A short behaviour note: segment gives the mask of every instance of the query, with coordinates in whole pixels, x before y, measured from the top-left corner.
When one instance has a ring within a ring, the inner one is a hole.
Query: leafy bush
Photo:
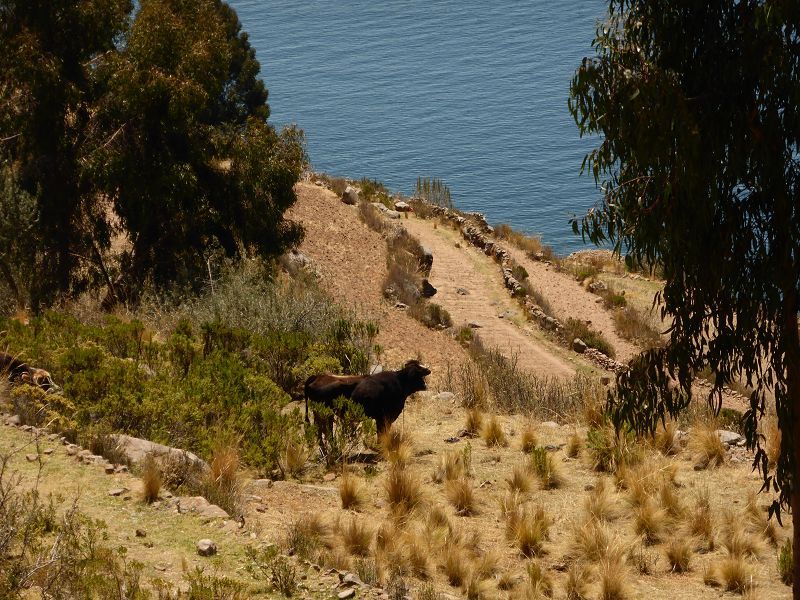
[[[589,327],[585,322],[570,317],[564,325],[563,334],[566,340],[570,342],[575,338],[579,338],[589,347],[594,348],[612,358],[616,356],[614,349],[601,333]]]
[[[512,268],[512,275],[518,282],[522,282],[528,279],[529,275],[526,269],[522,266],[518,264],[514,264]]]

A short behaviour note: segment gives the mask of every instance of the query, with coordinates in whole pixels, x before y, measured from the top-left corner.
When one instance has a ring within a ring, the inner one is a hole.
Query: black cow
[[[305,420],[309,423],[309,400],[311,404],[318,435],[321,439],[323,434],[330,436],[332,430],[333,420],[332,416],[325,417],[314,409],[314,404],[321,405],[333,409],[335,400],[340,397],[350,398],[354,389],[368,376],[360,375],[346,375],[320,374],[309,377],[304,384],[304,392],[306,409]]]
[[[388,371],[369,376],[359,383],[353,391],[350,400],[363,406],[365,415],[375,420],[378,435],[382,434],[400,415],[404,408],[406,400],[412,393],[426,389],[425,377],[431,373],[429,369],[423,366],[416,360],[409,360],[399,371]]]
[[[48,371],[30,366],[24,362],[8,353],[0,352],[0,375],[5,375],[10,383],[17,384],[27,384],[37,386],[49,393],[56,392],[60,390],[59,386],[55,384],[50,373]]]

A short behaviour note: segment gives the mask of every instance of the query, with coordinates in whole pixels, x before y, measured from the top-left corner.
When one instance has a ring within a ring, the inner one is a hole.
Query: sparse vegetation
[[[593,329],[583,321],[570,317],[564,324],[562,333],[565,339],[570,343],[576,338],[581,339],[588,347],[596,349],[612,358],[616,357],[616,353],[613,347],[601,333]]]
[[[659,332],[647,317],[631,306],[623,306],[613,312],[613,318],[616,330],[622,338],[637,342],[646,348],[657,347],[661,342],[661,336]]]
[[[384,488],[390,505],[394,513],[399,516],[405,515],[416,508],[420,503],[422,499],[422,489],[419,480],[408,470],[397,466],[393,466],[388,470],[384,483]]]
[[[145,459],[142,468],[142,498],[144,502],[150,504],[158,500],[162,483],[161,474],[153,455],[148,455]]]
[[[793,582],[793,555],[792,540],[788,538],[779,549],[777,555],[778,572],[781,580],[786,586],[791,586]]]
[[[481,435],[487,447],[496,447],[500,446],[504,447],[508,445],[507,438],[499,421],[494,415],[484,424]]]
[[[697,465],[701,468],[711,468],[724,464],[726,457],[726,449],[719,436],[716,432],[717,428],[715,423],[706,422],[704,423],[699,423],[693,429],[691,433],[689,445],[694,454]]]
[[[505,479],[510,492],[525,494],[531,491],[533,483],[530,477],[527,466],[523,464],[517,464],[514,467],[510,476]]]
[[[533,449],[530,455],[530,464],[531,470],[537,477],[543,489],[548,490],[555,489],[563,485],[562,476],[552,456],[544,448],[538,447]]]
[[[537,445],[537,436],[534,428],[532,422],[527,422],[521,436],[520,446],[523,453],[530,453]]]
[[[672,572],[677,573],[682,573],[690,570],[690,563],[693,552],[689,540],[683,538],[673,537],[668,543],[665,551],[668,563]]]
[[[476,510],[476,500],[471,481],[465,477],[448,480],[445,485],[446,496],[455,509],[457,514],[464,516],[469,516],[475,514]]]
[[[364,505],[364,491],[357,478],[349,473],[345,473],[342,477],[339,484],[339,491],[342,508],[346,510],[358,510]]]

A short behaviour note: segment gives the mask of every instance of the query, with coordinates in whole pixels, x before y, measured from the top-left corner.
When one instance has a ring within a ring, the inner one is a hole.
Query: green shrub
[[[415,188],[414,196],[430,204],[453,210],[454,207],[449,187],[440,179],[434,178],[427,178],[418,177]]]
[[[733,431],[740,434],[744,435],[743,413],[738,410],[726,407],[722,407],[717,417],[717,423],[719,428]]]
[[[783,545],[779,548],[777,557],[778,567],[778,571],[782,582],[788,586],[791,586],[793,582],[793,556],[792,539],[786,539]]]
[[[620,466],[636,464],[642,459],[642,450],[637,441],[635,433],[628,429],[617,432],[611,424],[607,422],[597,427],[590,427],[587,433],[587,450],[593,462],[593,467],[599,471],[614,473]]]
[[[364,442],[375,434],[375,422],[364,414],[364,407],[343,397],[339,397],[335,400],[332,408],[315,403],[314,412],[323,420],[333,419],[333,430],[319,437],[319,447],[320,453],[327,466],[331,467],[345,462]]]
[[[591,264],[578,264],[574,266],[573,274],[576,280],[577,281],[582,283],[584,280],[596,277],[600,273],[600,269],[596,266]]]
[[[615,351],[611,345],[601,333],[591,328],[583,321],[569,317],[564,325],[563,334],[567,342],[571,343],[575,338],[579,338],[589,347],[594,348],[612,358],[616,356]]]
[[[620,336],[626,339],[639,342],[643,344],[647,347],[655,347],[661,343],[661,337],[658,331],[645,316],[632,307],[626,307],[616,311],[613,316],[616,329]]]
[[[391,200],[390,192],[382,182],[364,177],[358,182],[360,189],[360,199],[366,202],[380,202],[388,207],[393,209],[393,204]]]
[[[512,274],[515,279],[520,283],[528,279],[529,275],[526,269],[522,266],[516,263],[512,268]]]
[[[411,306],[408,314],[428,327],[434,329],[446,328],[452,326],[452,319],[448,311],[439,305],[429,301],[424,301]]]

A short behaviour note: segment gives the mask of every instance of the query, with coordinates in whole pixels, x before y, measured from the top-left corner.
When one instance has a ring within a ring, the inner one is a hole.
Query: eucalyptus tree
[[[659,296],[663,315],[672,321],[666,346],[645,352],[617,377],[617,395],[609,400],[614,423],[652,432],[659,420],[676,415],[689,403],[695,373],[709,366],[717,377],[708,401],[717,410],[721,407],[723,386],[740,377],[753,390],[744,423],[748,446],[755,451],[755,465],[763,475],[764,489],[778,493],[769,513],[780,518],[782,508],[791,510],[794,527],[794,598],[800,598],[800,360],[798,313],[800,309],[800,2],[781,0],[716,0],[702,3],[671,0],[610,0],[607,21],[599,25],[593,44],[594,55],[584,59],[571,82],[570,110],[582,134],[600,134],[596,148],[585,157],[583,166],[602,188],[602,202],[582,218],[573,220],[573,229],[596,243],[609,242],[634,265],[662,265],[666,284]],[[758,427],[773,396],[783,440],[776,468],[770,469]]]

